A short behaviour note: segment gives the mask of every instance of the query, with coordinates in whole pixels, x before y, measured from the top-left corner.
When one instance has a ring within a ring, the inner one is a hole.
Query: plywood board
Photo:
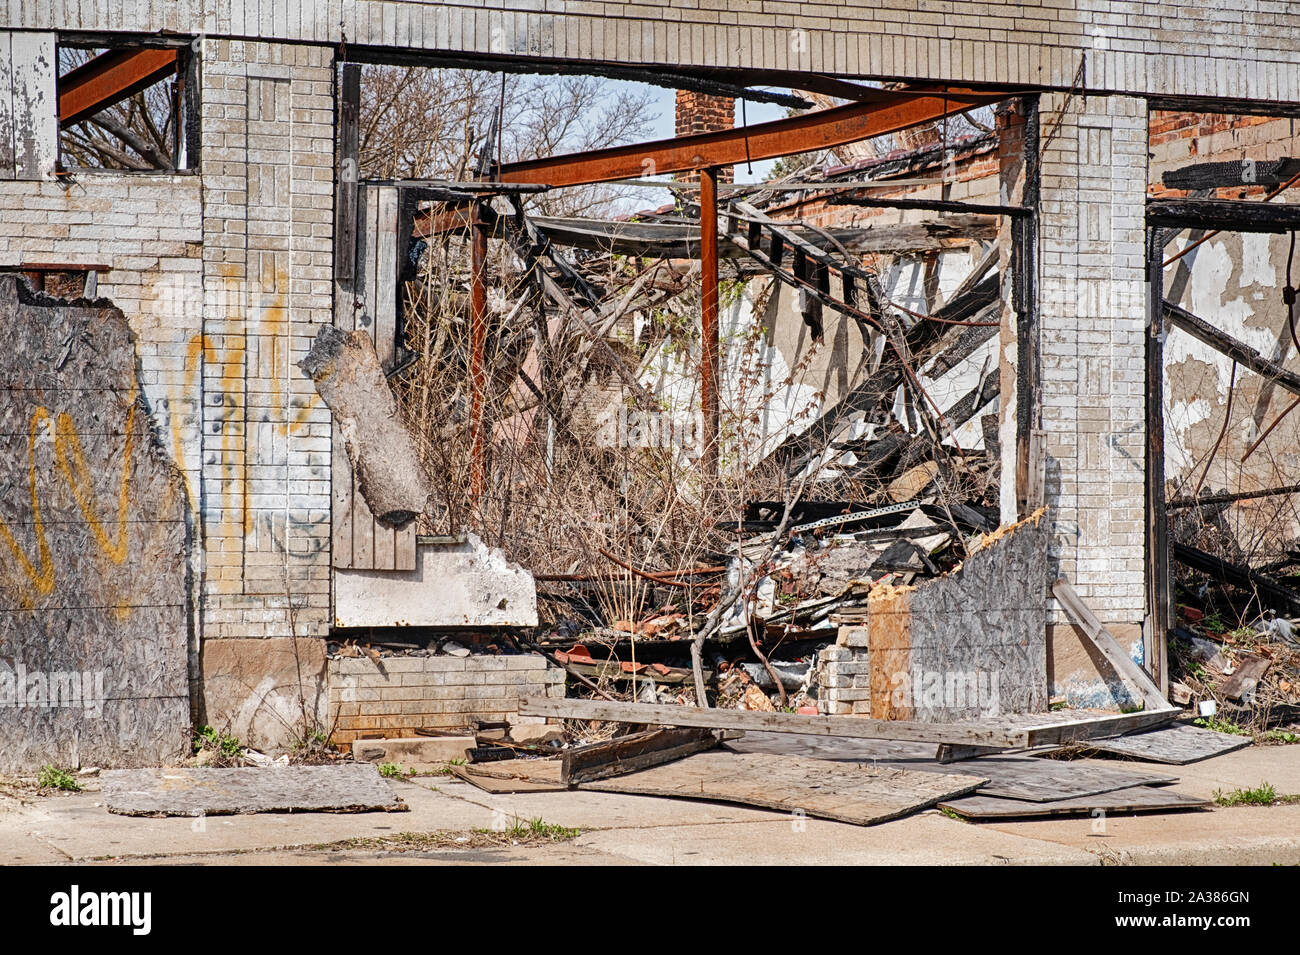
[[[455,765],[449,768],[459,778],[489,793],[506,793],[552,791],[563,791],[569,788],[561,779],[562,764],[559,759],[514,759],[481,764]]]
[[[1137,786],[1165,784],[1177,781],[1177,777],[1162,773],[1138,772],[1076,762],[1043,759],[1019,756],[988,756],[956,764],[942,764],[935,761],[889,761],[880,764],[922,771],[939,773],[974,774],[987,777],[989,781],[977,789],[978,794],[1028,801],[1042,802],[1081,797]]]
[[[949,810],[967,818],[981,820],[1022,818],[1061,815],[1087,815],[1096,813],[1151,812],[1193,809],[1207,806],[1209,801],[1169,789],[1142,786],[1090,796],[1043,802],[1033,802],[978,795],[940,802],[939,808]]]
[[[101,775],[104,803],[110,812],[127,815],[186,816],[272,812],[403,810],[407,808],[372,764],[344,764],[318,766],[105,770]]]
[[[1187,724],[1180,724],[1125,736],[1092,742],[1090,746],[1100,751],[1143,761],[1177,765],[1184,765],[1227,753],[1252,745],[1252,738],[1222,733]]]
[[[994,533],[954,571],[911,587],[876,587],[869,596],[868,631],[871,715],[875,719],[948,722],[997,714],[1042,712],[1048,709],[1046,637],[1047,550],[1050,534],[1043,510],[1022,522]]]
[[[671,763],[623,776],[580,785],[580,789],[728,802],[792,812],[859,825],[871,825],[904,816],[976,789],[985,779],[972,775],[946,775],[798,757],[718,751],[701,753]]]

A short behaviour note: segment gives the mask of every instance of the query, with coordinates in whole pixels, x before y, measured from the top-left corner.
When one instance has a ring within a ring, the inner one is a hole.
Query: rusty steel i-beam
[[[471,499],[476,506],[481,500],[485,484],[486,462],[486,426],[485,417],[487,310],[487,230],[482,220],[480,206],[477,202],[473,204],[472,219],[471,259],[472,265],[470,347],[471,418],[472,452],[471,469]]]
[[[60,128],[67,128],[141,90],[176,71],[179,62],[177,49],[145,48],[112,50],[98,56],[58,78],[58,109]]]
[[[871,100],[800,115],[768,123],[659,141],[511,163],[501,166],[497,178],[503,182],[545,184],[556,188],[654,175],[661,175],[785,156],[835,146],[890,133],[998,101],[1008,94],[962,92],[924,93],[882,91]]]

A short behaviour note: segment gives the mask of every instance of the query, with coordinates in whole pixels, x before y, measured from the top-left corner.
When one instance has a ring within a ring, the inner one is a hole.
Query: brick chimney
[[[718,96],[687,90],[678,90],[676,94],[675,117],[675,135],[679,137],[687,135],[731,129],[734,125],[735,100],[731,97]],[[719,181],[733,182],[733,168],[728,166],[719,168]],[[677,178],[686,181],[695,181],[698,177],[694,172],[680,173]]]

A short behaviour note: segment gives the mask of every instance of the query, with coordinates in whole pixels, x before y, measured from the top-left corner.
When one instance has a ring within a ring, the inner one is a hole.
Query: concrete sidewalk
[[[309,813],[162,819],[116,816],[103,809],[98,792],[49,795],[0,806],[0,864],[136,863],[199,864],[743,864],[911,864],[954,865],[1011,864],[1300,864],[1300,804],[1223,808],[1158,815],[1119,815],[1096,821],[1087,817],[982,824],[961,822],[933,810],[873,827],[860,827],[723,804],[590,792],[491,795],[448,776],[393,783],[410,812],[349,814]],[[1256,746],[1187,767],[1168,767],[1180,780],[1173,788],[1200,797],[1271,783],[1279,794],[1300,793],[1300,746]],[[536,818],[582,831],[575,839],[541,845],[480,847],[473,831]],[[466,847],[396,851],[372,840],[426,832],[454,832]]]

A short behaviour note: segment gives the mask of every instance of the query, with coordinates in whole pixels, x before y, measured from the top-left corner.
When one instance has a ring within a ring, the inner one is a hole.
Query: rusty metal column
[[[701,170],[700,179],[701,262],[702,354],[701,381],[702,443],[701,466],[707,479],[716,479],[718,472],[719,400],[719,326],[717,202],[717,168]]]
[[[485,482],[485,418],[487,311],[487,233],[482,220],[479,203],[474,203],[471,212],[471,263],[472,269],[469,377],[471,389],[471,428],[472,440],[471,501],[476,507],[481,499]]]

